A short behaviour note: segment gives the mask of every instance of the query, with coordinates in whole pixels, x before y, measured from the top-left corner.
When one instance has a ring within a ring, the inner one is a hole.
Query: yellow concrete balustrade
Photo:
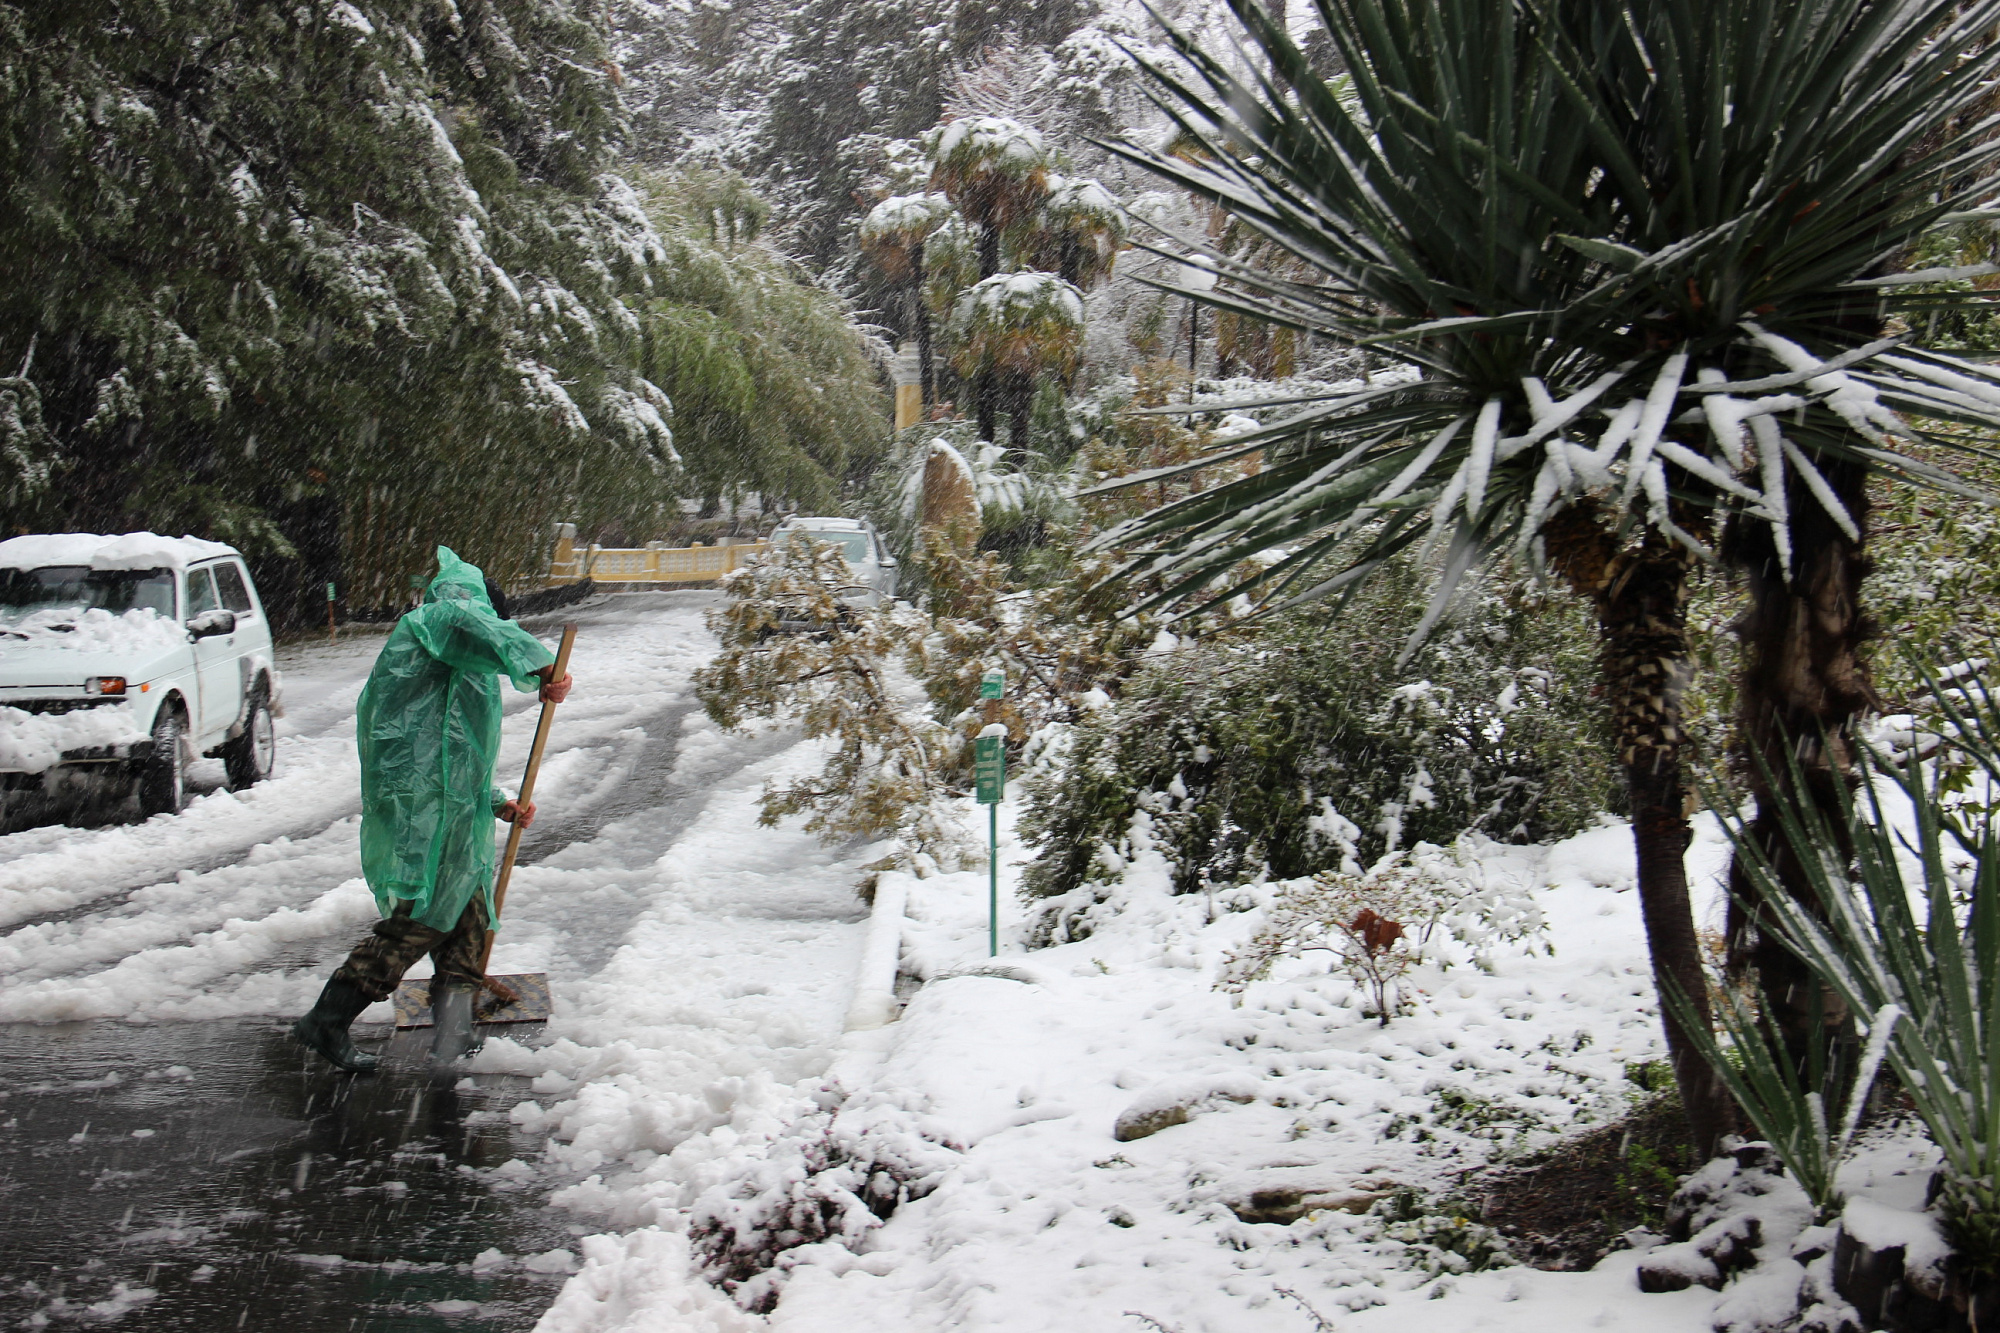
[[[573,583],[585,578],[601,583],[691,583],[715,581],[769,548],[763,541],[671,548],[652,543],[643,548],[605,548],[594,545],[576,547],[574,525],[560,524],[547,583],[552,586]]]

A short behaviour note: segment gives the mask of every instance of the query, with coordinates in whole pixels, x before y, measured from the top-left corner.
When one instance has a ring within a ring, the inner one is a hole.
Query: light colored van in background
[[[867,520],[836,517],[793,516],[781,521],[768,540],[776,548],[797,535],[841,547],[854,578],[855,589],[843,595],[842,601],[857,607],[874,608],[894,598],[898,581],[897,562],[890,554],[879,533]]]
[[[31,535],[0,541],[0,796],[77,785],[133,784],[143,813],[177,813],[186,802],[186,769],[197,754],[222,758],[231,789],[244,788],[270,775],[275,759],[274,714],[280,707],[280,677],[274,665],[272,631],[241,555],[226,544],[140,532],[122,535],[72,534]]]

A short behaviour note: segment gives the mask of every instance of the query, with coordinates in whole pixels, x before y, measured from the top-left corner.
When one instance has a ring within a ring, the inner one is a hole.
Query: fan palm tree
[[[1005,407],[1012,424],[1012,448],[1025,449],[1034,388],[1041,376],[1051,373],[1065,380],[1075,373],[1081,354],[1084,331],[1084,298],[1075,286],[1050,273],[1022,272],[994,275],[963,292],[954,308],[949,332],[956,351],[954,365],[961,376],[994,386],[996,402]],[[992,432],[982,429],[983,436],[990,441]]]
[[[1035,215],[1048,196],[1051,154],[1039,133],[1009,118],[971,117],[947,122],[936,130],[930,189],[945,195],[976,233],[979,277],[984,282],[1000,272],[1003,237]],[[982,437],[991,441],[995,432],[1001,387],[992,376],[982,376],[973,382],[978,428]]]
[[[1009,118],[974,117],[950,121],[937,129],[930,189],[946,196],[967,222],[980,229],[980,278],[989,278],[999,271],[1003,235],[1035,214],[1048,196],[1052,154],[1038,132]]]
[[[955,213],[949,200],[940,194],[898,195],[878,203],[862,221],[858,238],[860,245],[890,282],[904,286],[918,349],[922,396],[926,405],[937,401],[933,365],[930,315],[925,296],[927,242]]]
[[[1437,589],[1419,635],[1433,627],[1466,574],[1495,558],[1541,563],[1593,603],[1600,627],[1605,685],[1631,805],[1643,913],[1658,987],[1696,997],[1692,1022],[1709,1021],[1686,878],[1679,695],[1689,669],[1683,601],[1693,562],[1712,557],[1716,519],[1729,520],[1736,549],[1768,541],[1773,579],[1793,589],[1837,554],[1805,548],[1803,535],[1823,522],[1860,547],[1851,473],[1953,484],[1896,447],[1926,429],[1906,414],[1989,427],[2000,424],[2000,378],[1882,333],[1897,280],[1872,275],[1949,209],[1951,191],[1983,172],[2000,146],[1933,134],[1977,101],[1999,55],[1976,42],[2000,17],[2000,3],[1694,0],[1317,0],[1320,20],[1353,79],[1337,96],[1257,0],[1229,0],[1259,57],[1245,68],[1170,30],[1178,66],[1137,54],[1160,108],[1205,152],[1175,155],[1127,143],[1106,146],[1225,210],[1312,274],[1240,262],[1197,236],[1171,239],[1210,258],[1222,282],[1192,300],[1298,331],[1370,347],[1402,365],[1360,390],[1304,400],[1270,426],[1186,465],[1199,468],[1262,451],[1261,471],[1164,506],[1105,535],[1105,544],[1141,551],[1128,569],[1167,577],[1161,598],[1258,593],[1278,603],[1347,589],[1411,547],[1436,558]],[[1711,1148],[1732,1123],[1724,1092],[1670,1017],[1667,1044],[1698,1145]],[[1276,547],[1285,557],[1239,577],[1245,559]]]
[[[1088,291],[1109,277],[1118,253],[1126,243],[1128,230],[1125,212],[1097,180],[1049,174],[1047,196],[1038,212],[1027,221],[1019,252],[1024,267],[1052,273],[1081,290]]]

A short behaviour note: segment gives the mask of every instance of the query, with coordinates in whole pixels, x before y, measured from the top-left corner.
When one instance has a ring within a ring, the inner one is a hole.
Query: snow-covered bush
[[[979,850],[947,804],[942,751],[947,733],[925,717],[914,689],[897,675],[897,662],[913,630],[910,610],[898,603],[871,610],[855,609],[841,599],[853,589],[851,570],[839,549],[829,543],[793,541],[723,579],[729,603],[710,613],[709,626],[721,640],[721,652],[693,676],[696,693],[711,718],[727,729],[743,729],[752,721],[797,722],[805,736],[830,741],[823,770],[766,787],[760,818],[766,824],[804,813],[807,829],[831,841],[894,839],[888,862],[904,869],[954,868],[979,858]]]
[[[748,1155],[738,1177],[705,1190],[690,1210],[689,1237],[708,1277],[748,1310],[766,1314],[776,1305],[793,1250],[829,1242],[854,1250],[902,1204],[932,1192],[955,1161],[955,1152],[916,1133],[896,1108],[880,1103],[852,1106],[838,1102],[802,1117],[773,1140],[761,1155]]]
[[[1611,783],[1598,708],[1588,695],[1595,644],[1573,605],[1515,589],[1478,596],[1401,671],[1395,660],[1422,609],[1418,580],[1406,570],[1378,578],[1337,616],[1322,608],[1294,614],[1252,633],[1230,634],[1154,655],[1120,690],[1047,748],[1062,757],[1029,779],[1024,832],[1042,850],[1024,877],[1031,894],[1052,897],[1115,879],[1131,853],[1135,819],[1170,862],[1179,891],[1336,869],[1356,874],[1388,853],[1424,841],[1447,846],[1469,831],[1514,843],[1540,841],[1579,829],[1601,809]]]
[[[1373,1012],[1384,1026],[1403,1006],[1403,977],[1422,958],[1446,965],[1456,960],[1447,945],[1455,943],[1481,964],[1497,946],[1526,944],[1542,934],[1544,918],[1526,885],[1497,883],[1465,849],[1450,850],[1424,844],[1383,862],[1364,874],[1331,871],[1281,884],[1263,925],[1246,946],[1230,954],[1218,986],[1238,994],[1284,959],[1322,953],[1331,955],[1331,967],[1368,992]]]
[[[1401,1245],[1403,1264],[1434,1276],[1483,1271],[1516,1263],[1504,1237],[1495,1229],[1473,1220],[1471,1206],[1451,1207],[1447,1201],[1429,1201],[1416,1190],[1399,1190],[1372,1207],[1370,1216],[1381,1220],[1381,1239]]]
[[[954,766],[970,764],[970,740],[986,721],[974,705],[984,671],[995,666],[1007,671],[1008,689],[996,712],[1017,746],[1077,720],[1137,665],[1142,651],[1158,630],[1151,617],[1122,618],[1102,585],[1112,566],[1101,558],[1074,562],[1060,581],[1032,591],[1014,586],[995,552],[972,554],[947,541],[930,542],[923,565],[929,589],[926,632],[909,642],[907,664],[922,681],[936,718],[955,733]]]
[[[1898,762],[1866,748],[1858,756],[1861,782],[1854,791],[1838,786],[1839,820],[1829,819],[1818,807],[1786,799],[1779,806],[1790,851],[1812,886],[1813,906],[1794,898],[1775,857],[1740,817],[1724,821],[1735,851],[1767,913],[1769,925],[1848,1012],[1871,1054],[1884,1056],[1941,1155],[1932,1204],[1967,1268],[1990,1280],[2000,1280],[2000,1034],[2000,806],[1990,796],[2000,785],[2000,706],[1978,670],[1967,669],[1948,688],[1933,675],[1927,690],[1949,722],[1949,746],[1965,755],[1978,790],[1974,800],[1963,799],[1963,781],[1913,747]],[[1784,1163],[1806,1185],[1829,1136],[1817,1089],[1800,1089],[1795,1117],[1816,1123],[1814,1133]],[[1754,1115],[1761,1099],[1732,1086]]]

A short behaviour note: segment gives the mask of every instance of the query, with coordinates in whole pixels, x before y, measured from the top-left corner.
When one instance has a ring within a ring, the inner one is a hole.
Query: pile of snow
[[[58,764],[66,752],[98,747],[126,745],[146,739],[148,734],[138,727],[129,703],[101,705],[58,714],[36,714],[17,708],[0,706],[0,772],[41,773]]]
[[[189,641],[186,629],[151,608],[134,608],[118,614],[95,606],[79,612],[72,608],[43,608],[0,628],[0,656],[26,639],[34,649],[58,648],[95,653],[136,653],[183,646]]]
[[[24,535],[0,542],[0,568],[33,569],[55,566],[87,566],[96,570],[133,570],[185,567],[200,560],[238,553],[232,546],[188,536],[173,538],[146,531],[118,535],[81,533]]]

